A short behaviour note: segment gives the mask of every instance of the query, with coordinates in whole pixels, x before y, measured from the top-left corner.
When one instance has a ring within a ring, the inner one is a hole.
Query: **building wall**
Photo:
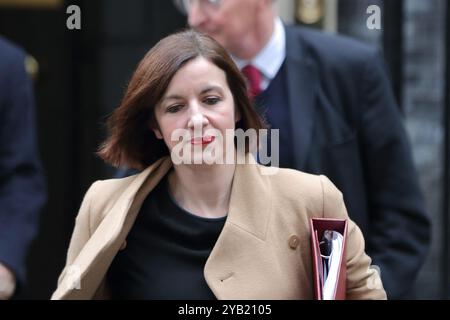
[[[431,251],[419,276],[416,287],[416,297],[423,299],[441,299],[442,287],[446,279],[442,279],[443,255],[443,227],[442,223],[443,201],[443,187],[444,157],[443,153],[444,143],[444,115],[445,51],[445,0],[406,0],[404,4],[404,59],[403,104],[406,126],[412,142],[414,158],[418,168],[421,184],[425,194],[428,209],[433,222],[432,243]]]

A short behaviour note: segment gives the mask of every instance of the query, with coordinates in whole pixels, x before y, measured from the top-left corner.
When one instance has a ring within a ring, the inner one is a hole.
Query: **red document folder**
[[[336,289],[334,295],[334,300],[345,300],[346,296],[346,247],[347,225],[347,220],[328,219],[320,218],[310,219],[311,242],[313,274],[314,294],[314,299],[319,300],[323,300],[322,290],[323,288],[323,261],[320,252],[320,246],[319,244],[323,236],[325,230],[333,230],[338,232],[343,235],[342,252],[340,259]]]

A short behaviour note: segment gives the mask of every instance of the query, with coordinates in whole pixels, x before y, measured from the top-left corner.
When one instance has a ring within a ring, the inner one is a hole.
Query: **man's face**
[[[231,53],[235,52],[241,46],[247,35],[251,34],[256,27],[256,21],[255,17],[262,0],[221,0],[218,5],[213,5],[207,0],[191,0],[188,12],[188,19],[189,25],[198,31],[210,35]]]

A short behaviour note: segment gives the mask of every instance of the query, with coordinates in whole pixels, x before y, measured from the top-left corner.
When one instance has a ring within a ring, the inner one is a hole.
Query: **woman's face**
[[[225,72],[202,56],[190,61],[177,71],[170,83],[163,97],[156,107],[155,112],[158,128],[152,128],[157,138],[164,140],[170,151],[173,159],[175,153],[183,158],[183,163],[190,162],[185,159],[191,159],[190,163],[201,164],[207,151],[216,150],[212,154],[217,158],[226,156],[226,131],[233,132],[235,127],[236,120],[234,99],[227,82]],[[217,152],[219,150],[224,153]]]

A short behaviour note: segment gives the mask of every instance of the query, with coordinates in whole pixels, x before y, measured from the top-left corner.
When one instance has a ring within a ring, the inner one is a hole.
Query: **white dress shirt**
[[[274,79],[286,57],[286,38],[284,26],[280,18],[276,17],[274,21],[274,31],[269,41],[259,53],[251,60],[243,60],[233,57],[233,59],[241,71],[246,65],[251,64],[261,72],[262,78],[261,89],[264,90],[269,86],[271,80]]]

